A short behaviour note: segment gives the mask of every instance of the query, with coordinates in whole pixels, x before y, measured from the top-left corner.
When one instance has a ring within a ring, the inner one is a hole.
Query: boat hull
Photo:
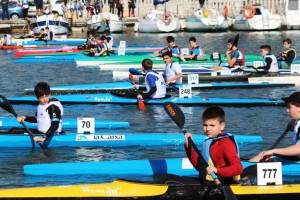
[[[127,175],[148,176],[158,175],[173,174],[183,176],[198,176],[199,172],[193,167],[188,158],[171,158],[167,159],[145,160],[119,160],[111,161],[89,162],[80,162],[58,163],[40,164],[36,164],[24,165],[24,174],[29,175],[65,175],[88,174],[103,175],[108,174],[111,176],[115,176],[127,174]],[[299,176],[300,169],[299,168],[299,163],[282,163],[282,169],[283,175],[288,176]],[[243,168],[255,165],[257,163],[242,161]]]
[[[159,183],[133,182],[118,180],[108,183],[107,183],[61,186],[54,186],[27,188],[3,189],[0,190],[0,194],[2,198],[9,199],[16,198],[21,199],[36,198],[59,199],[63,198],[74,199],[89,199],[93,198],[102,199],[109,199],[113,200],[118,199],[126,200],[129,199],[158,200],[164,199],[171,200],[195,200],[216,199],[221,200],[225,199],[222,190],[222,188],[212,183],[200,184],[198,181],[181,177],[177,177],[175,183],[174,178],[166,179],[164,183]],[[245,186],[237,185],[225,186],[230,188],[239,200],[253,200],[266,199],[279,200],[286,199],[284,200],[299,199],[300,197],[300,185],[294,184],[295,185],[261,186]]]
[[[282,105],[285,103],[281,100],[277,99],[240,99],[212,98],[202,97],[182,98],[170,96],[162,99],[145,99],[144,104],[161,105],[165,102],[172,102],[176,103],[180,105],[221,105],[226,106],[224,105],[247,106],[259,106],[263,105],[268,106]],[[98,94],[80,94],[58,95],[54,95],[51,97],[59,99],[59,101],[63,103],[76,104],[95,104],[99,103],[108,104],[126,104],[137,105],[138,100],[135,98],[126,98],[114,95],[110,93],[100,93]],[[21,97],[12,97],[7,99],[12,103],[17,104],[37,104],[38,100],[33,96],[25,96]]]
[[[294,85],[299,86],[300,84],[300,75],[298,74],[299,75],[295,74],[297,75],[281,76],[271,76],[253,77],[249,77],[248,80],[249,83],[287,83],[296,84]]]
[[[149,134],[145,133],[107,133],[85,134],[69,133],[55,135],[51,141],[49,147],[61,147],[65,146],[74,147],[116,147],[133,146],[137,145],[142,146],[151,146],[174,145],[183,145],[185,141],[183,135],[179,133],[170,133],[166,134],[162,133],[153,133]],[[0,147],[13,148],[23,147],[27,147],[31,148],[32,146],[30,138],[27,134],[0,134]],[[238,142],[261,142],[263,139],[259,136],[247,136],[237,135],[236,138]],[[205,140],[206,136],[202,134],[195,134],[195,143],[200,144]],[[13,143],[9,141],[14,141]]]
[[[225,19],[221,24],[211,25],[209,25],[209,26],[202,22],[201,19],[193,17],[189,18],[187,18],[184,23],[185,23],[185,27],[184,30],[190,32],[223,32],[227,31],[229,27],[228,22],[229,21]]]
[[[128,122],[115,121],[109,120],[99,120],[95,119],[95,129],[105,129],[124,128],[129,128],[130,126]],[[17,127],[19,128],[23,126],[15,120],[17,119],[10,117],[0,117],[0,129],[9,129],[13,127]],[[62,125],[63,129],[77,129],[77,119],[73,118],[63,118],[63,120]],[[27,125],[26,126],[32,129],[36,129],[37,128],[37,124],[35,123],[23,122]]]

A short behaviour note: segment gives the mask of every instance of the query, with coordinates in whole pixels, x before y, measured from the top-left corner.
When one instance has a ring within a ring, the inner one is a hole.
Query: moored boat
[[[224,15],[223,13],[219,13],[217,10],[213,9],[208,9],[202,8],[194,12],[192,17],[187,18],[183,21],[181,21],[182,27],[185,31],[198,32],[219,31],[227,31],[229,27],[229,24],[227,19]]]
[[[281,26],[281,22],[282,20],[280,15],[271,13],[266,9],[261,6],[246,6],[244,10],[239,14],[235,16],[234,20],[234,24],[232,25],[232,29],[235,30],[240,30],[247,31],[254,30],[258,31],[265,30],[276,30],[280,28]]]
[[[152,146],[175,145],[183,145],[185,141],[183,135],[179,133],[106,133],[84,134],[80,134],[68,132],[68,133],[56,135],[54,136],[49,145],[50,148],[67,146],[70,147],[112,147],[139,146]],[[2,133],[0,136],[0,147],[13,148],[24,147],[31,148],[32,144],[29,135],[25,134],[8,134]],[[236,135],[237,142],[261,142],[263,137],[259,136]],[[201,144],[206,138],[206,136],[202,134],[195,134],[195,144]]]
[[[128,122],[115,121],[111,120],[99,120],[95,119],[95,129],[104,129],[123,128],[129,128],[130,126]],[[0,117],[0,129],[9,129],[13,127],[22,127],[22,125],[16,121],[16,119],[12,117]],[[63,118],[62,127],[64,129],[77,129],[78,124],[77,123],[77,119],[73,118]],[[24,122],[29,128],[35,129],[37,128],[37,124],[36,123],[32,123]]]
[[[39,34],[41,29],[44,28],[49,27],[50,30],[56,35],[64,35],[68,34],[71,30],[71,28],[69,25],[68,20],[60,16],[52,14],[44,14],[46,15],[38,16],[36,22],[31,23],[32,29],[33,30],[35,34]]]
[[[101,33],[105,31],[106,30],[108,30],[113,33],[123,32],[123,28],[124,24],[123,23],[119,18],[117,14],[107,13],[99,13],[96,15],[92,15],[92,18],[86,22],[87,25],[90,30],[97,30],[97,32]]]
[[[161,105],[165,102],[173,102],[177,104],[190,106],[195,105],[220,105],[227,106],[225,105],[236,106],[276,106],[285,104],[281,99],[264,99],[230,98],[232,99],[226,98],[219,98],[201,97],[183,98],[171,96],[167,96],[166,98],[160,99],[147,99],[143,100],[145,104],[154,105]],[[58,95],[51,96],[60,100],[60,102],[67,104],[95,104],[99,103],[110,104],[126,104],[137,105],[137,98],[125,98],[123,94],[100,93],[98,94],[80,94]],[[20,97],[13,97],[7,98],[11,103],[18,104],[36,104],[38,101],[35,96],[24,96]]]
[[[153,10],[148,14],[138,20],[135,25],[135,30],[139,32],[148,33],[171,32],[178,32],[180,29],[180,25],[178,17],[174,16],[174,14],[167,12],[157,10]]]

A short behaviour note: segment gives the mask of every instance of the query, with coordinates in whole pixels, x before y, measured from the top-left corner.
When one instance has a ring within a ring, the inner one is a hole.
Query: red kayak
[[[49,55],[62,53],[66,54],[70,53],[79,53],[83,51],[84,50],[78,50],[77,48],[71,47],[73,48],[67,48],[53,49],[31,50],[25,50],[14,52],[14,56],[16,57],[20,57],[28,55]]]

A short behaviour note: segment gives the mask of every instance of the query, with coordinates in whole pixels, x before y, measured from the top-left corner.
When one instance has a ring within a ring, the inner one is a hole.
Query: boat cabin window
[[[258,8],[256,8],[255,11],[255,15],[262,15],[262,13],[260,9]]]
[[[288,0],[288,10],[299,10],[299,6],[298,8],[299,3],[297,2],[300,0]]]

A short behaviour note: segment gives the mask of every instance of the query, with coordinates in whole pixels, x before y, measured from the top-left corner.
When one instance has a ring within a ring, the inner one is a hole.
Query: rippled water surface
[[[42,163],[65,162],[99,161],[108,160],[145,159],[185,157],[183,146],[159,147],[137,147],[111,148],[61,148],[51,149],[53,156],[49,158],[44,156],[40,150],[34,150],[23,148],[0,148],[0,188],[68,184],[107,181],[116,177],[108,176],[51,176],[41,177],[23,175],[23,165],[27,164]],[[38,81],[48,81],[51,86],[90,83],[100,83],[114,81],[111,72],[99,71],[99,69],[77,68],[75,63],[40,63],[20,64],[12,63],[13,51],[0,50],[0,56],[1,82],[0,93],[8,97],[22,95],[25,88],[33,87]],[[249,156],[254,155],[261,150],[270,147],[284,130],[289,118],[284,107],[274,107],[224,107],[226,114],[226,128],[227,132],[249,135],[260,135],[265,139],[263,143],[240,145],[241,156]],[[126,130],[107,130],[106,132],[114,133],[119,132],[150,132],[173,133],[179,131],[175,124],[171,121],[161,106],[148,106],[145,112],[139,111],[135,105],[65,105],[65,117],[72,117],[83,116],[109,120],[130,121],[131,128]],[[279,52],[282,47],[282,40],[287,37],[291,37],[297,50],[300,46],[300,31],[290,31],[286,32],[240,32],[239,46],[248,54],[259,54],[259,47],[263,44],[270,44],[274,52]],[[240,89],[207,90],[200,91],[196,94],[205,97],[248,98],[278,98],[289,95],[293,92],[300,89],[296,87],[286,87],[282,88]],[[234,31],[226,33],[172,33],[180,47],[189,47],[188,38],[195,35],[206,53],[225,50],[228,37],[234,37]],[[121,40],[126,40],[127,45],[161,46],[165,44],[165,39],[168,34],[140,34],[129,33],[114,35],[116,45]],[[186,117],[186,129],[191,132],[201,132],[201,115],[205,107],[197,106],[193,107],[182,107]],[[14,105],[16,112],[21,115],[33,115],[37,106],[25,105]],[[291,138],[291,134],[281,142],[282,146],[289,144]],[[0,110],[0,116],[12,116],[5,111]],[[125,175],[117,178],[129,178]],[[85,36],[76,34],[75,37]]]

